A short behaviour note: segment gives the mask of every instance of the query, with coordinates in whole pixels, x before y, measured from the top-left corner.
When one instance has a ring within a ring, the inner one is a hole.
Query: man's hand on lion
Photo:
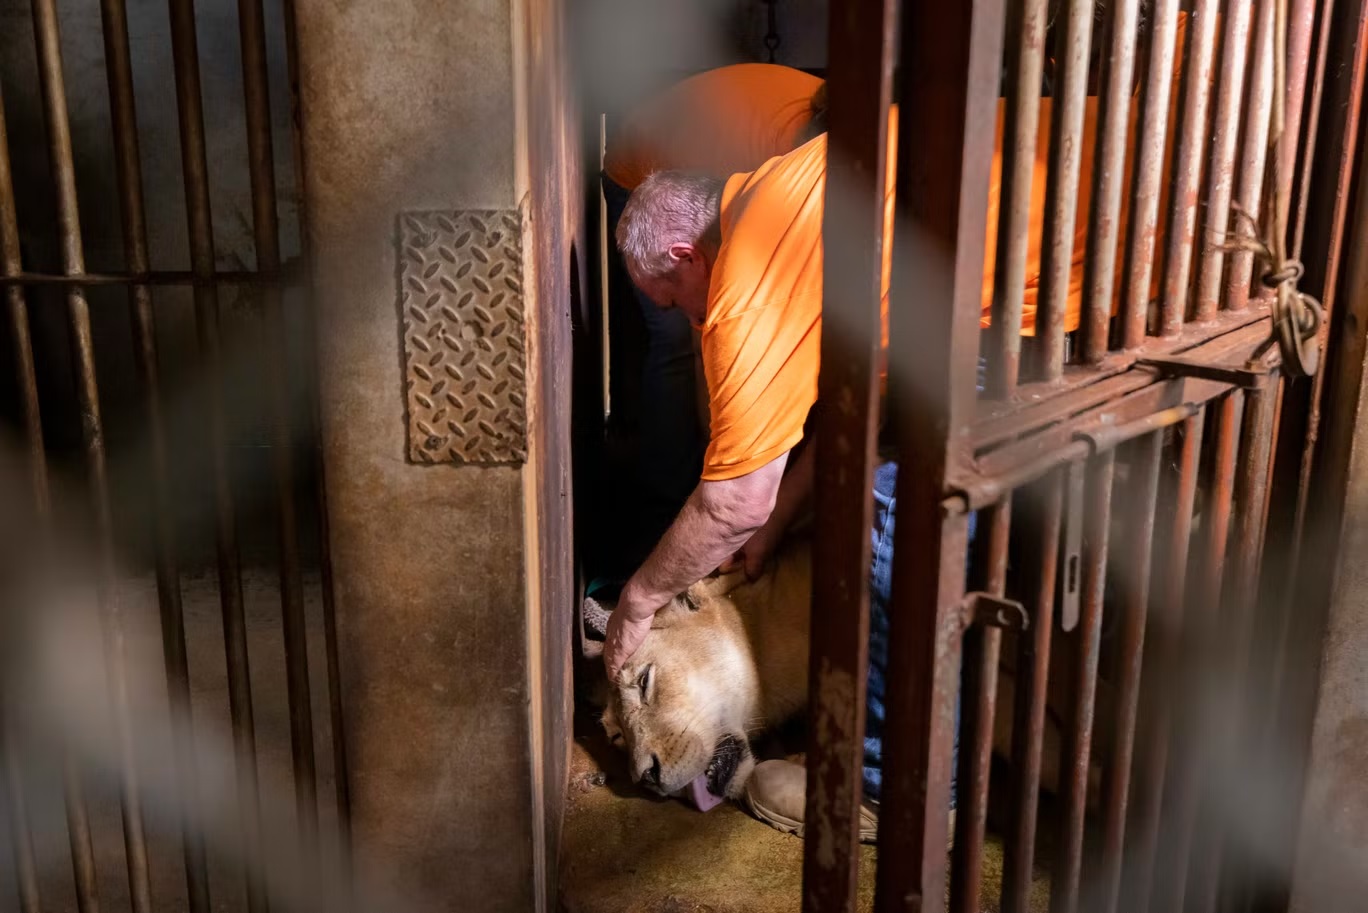
[[[641,646],[650,631],[652,623],[652,616],[648,616],[643,619],[629,616],[621,602],[610,616],[607,626],[603,656],[610,682],[615,682],[622,668]]]
[[[719,570],[723,575],[743,570],[747,579],[753,581],[760,577],[774,552],[784,533],[783,524],[774,522],[773,518],[763,526],[735,553],[721,564]]]

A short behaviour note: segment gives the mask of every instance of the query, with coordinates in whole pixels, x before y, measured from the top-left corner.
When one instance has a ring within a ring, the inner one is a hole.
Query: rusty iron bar
[[[15,749],[15,739],[8,714],[0,707],[0,775],[4,780],[2,797],[0,801],[0,818],[4,818],[8,825],[8,835],[11,845],[20,913],[40,913],[40,899],[34,846],[30,829],[26,795],[18,753]]]
[[[1191,277],[1191,265],[1202,171],[1202,157],[1207,144],[1207,109],[1211,93],[1219,0],[1197,0],[1190,20],[1197,28],[1189,31],[1188,52],[1183,74],[1183,95],[1177,147],[1174,162],[1173,187],[1164,262],[1164,279],[1160,304],[1160,335],[1171,336],[1180,332],[1184,322]]]
[[[1088,468],[1082,551],[1082,604],[1076,636],[1078,648],[1072,683],[1074,703],[1068,725],[1065,753],[1061,758],[1061,781],[1067,772],[1067,788],[1062,781],[1060,787],[1064,792],[1064,807],[1060,819],[1060,838],[1056,847],[1051,892],[1051,913],[1075,913],[1078,909],[1083,853],[1101,635],[1115,457],[1112,451],[1093,459]]]
[[[1228,682],[1241,693],[1252,696],[1260,692],[1258,682],[1251,677],[1255,620],[1256,586],[1267,507],[1267,489],[1278,388],[1251,390],[1246,394],[1243,439],[1239,448],[1233,495],[1235,510],[1229,572],[1226,576],[1221,625],[1229,644]],[[1240,861],[1226,858],[1233,836],[1219,804],[1207,808],[1198,848],[1201,858],[1195,866],[1193,896],[1201,899],[1198,910],[1211,911],[1222,890],[1229,896],[1244,890],[1247,876]],[[1232,708],[1218,719],[1223,733],[1215,739],[1229,760],[1251,750],[1249,720],[1256,705],[1248,703]]]
[[[1006,68],[1009,81],[1003,124],[1000,202],[996,242],[996,272],[992,304],[986,384],[986,391],[992,399],[1010,400],[1020,375],[1022,319],[1031,221],[1031,195],[1039,127],[1040,93],[1047,28],[1047,0],[1027,0],[1009,5],[1007,14],[1012,18],[1007,29],[1018,39],[1008,43]]]
[[[115,731],[118,744],[120,802],[131,909],[136,913],[151,913],[152,907],[148,855],[131,727],[122,608],[119,604],[104,439],[89,310],[83,289],[72,287],[66,293],[69,326],[77,377],[77,389],[95,535],[98,546],[97,597],[105,646]],[[33,22],[39,67],[39,80],[61,238],[61,258],[64,275],[79,275],[85,271],[75,178],[75,167],[66,100],[56,0],[32,0]]]
[[[1105,90],[1100,102],[1100,133],[1093,173],[1092,203],[1089,214],[1088,246],[1084,266],[1082,337],[1083,362],[1092,365],[1100,363],[1108,350],[1112,307],[1115,295],[1116,263],[1121,236],[1120,208],[1128,140],[1127,136],[1135,65],[1140,0],[1119,0],[1110,5],[1110,49],[1105,61]]]
[[[856,895],[869,618],[871,498],[879,404],[881,270],[886,191],[888,115],[891,91],[896,4],[890,0],[862,0],[831,10],[828,84],[830,95],[829,154],[823,234],[825,249],[821,361],[816,418],[816,478],[814,504],[818,526],[826,531],[814,554],[810,671],[811,719],[807,773],[803,891],[803,913],[854,912]]]
[[[309,297],[303,310],[306,342],[303,347],[308,389],[307,413],[315,483],[315,501],[318,518],[319,563],[335,797],[337,808],[338,841],[344,877],[349,877],[352,861],[350,817],[349,767],[346,748],[333,572],[329,528],[326,476],[320,409],[317,310],[310,283],[303,285]],[[291,121],[291,138],[297,198],[301,203],[297,210],[301,263],[308,264],[310,258],[305,187],[304,146],[302,140],[303,114],[300,91],[295,0],[284,0],[283,6]]]
[[[1234,169],[1240,126],[1240,117],[1246,66],[1249,53],[1253,1],[1238,0],[1227,5],[1215,114],[1210,136],[1211,150],[1208,170],[1205,230],[1199,237],[1199,261],[1195,294],[1194,320],[1205,321],[1214,317],[1220,302],[1226,256],[1223,246],[1230,221],[1230,205],[1234,187]],[[1255,119],[1252,109],[1248,117]]]
[[[162,412],[153,306],[150,288],[142,283],[129,285],[129,302],[136,368],[142,393],[150,454],[156,577],[164,658],[175,745],[175,765],[181,802],[191,803],[198,795],[193,735],[193,722],[180,585],[171,517],[170,464]],[[123,240],[128,271],[135,274],[148,274],[150,266],[126,7],[123,0],[101,0],[101,10]],[[189,911],[203,913],[210,908],[210,901],[205,844],[199,830],[188,825],[183,814],[181,822]]]
[[[231,724],[234,744],[249,910],[253,913],[266,910],[265,892],[255,862],[260,854],[260,817],[253,712],[241,575],[227,452],[227,433],[223,405],[223,377],[217,289],[211,281],[216,268],[208,181],[203,110],[193,0],[169,0],[172,46],[180,142],[192,270],[200,282],[194,286],[197,334],[204,365],[209,433],[205,442],[211,464],[221,608],[224,632]]]
[[[287,669],[287,685],[297,820],[306,878],[317,876],[318,805],[307,643],[298,542],[293,439],[285,345],[287,332],[280,289],[268,287],[262,293],[273,463],[276,485],[280,567],[279,578]],[[268,273],[278,272],[281,264],[264,22],[262,0],[238,0],[253,212],[254,242],[258,267]]]
[[[1168,116],[1172,82],[1179,0],[1155,0],[1150,36],[1150,51],[1141,102],[1138,147],[1129,220],[1125,267],[1125,283],[1122,313],[1123,349],[1138,348],[1145,340],[1151,284],[1154,268],[1161,187],[1163,177]]]
[[[171,270],[133,270],[122,272],[85,273],[78,275],[65,275],[25,272],[0,277],[0,287],[74,287],[83,288],[105,286],[134,286],[138,285],[169,286],[219,285],[262,286],[300,282],[295,266],[291,265],[271,273],[260,271],[216,271],[206,276],[198,276],[192,272]]]
[[[1311,700],[1313,682],[1309,679],[1297,685],[1302,694],[1289,700],[1304,705],[1294,712],[1284,701],[1289,687],[1287,677],[1298,673],[1288,665],[1294,653],[1302,664],[1315,648],[1311,643],[1316,622],[1300,608],[1295,625],[1291,609],[1294,594],[1300,603],[1328,604],[1329,593],[1298,593],[1295,584],[1305,573],[1315,589],[1329,584],[1330,570],[1312,573],[1298,569],[1303,561],[1325,562],[1331,546],[1304,558],[1303,538],[1313,535],[1307,524],[1308,508],[1327,478],[1341,478],[1349,451],[1348,430],[1335,421],[1321,429],[1322,415],[1353,414],[1339,411],[1357,399],[1360,380],[1356,371],[1326,367],[1305,384],[1289,385],[1284,391],[1272,487],[1290,494],[1274,503],[1269,523],[1272,543],[1263,578],[1268,591],[1277,593],[1263,611],[1274,620],[1279,643],[1288,645],[1273,658],[1272,689],[1278,714],[1272,726],[1301,728],[1296,713],[1305,713],[1305,702]],[[1350,191],[1368,153],[1358,142],[1365,74],[1368,70],[1368,2],[1332,4],[1322,37],[1334,46],[1318,51],[1316,80],[1326,80],[1323,135],[1316,133],[1317,152],[1303,196],[1312,213],[1302,255],[1307,266],[1301,286],[1319,293],[1326,316],[1322,324],[1320,345],[1326,346],[1331,326],[1342,320],[1335,313],[1340,268],[1346,250],[1357,255],[1358,249],[1343,242],[1350,209],[1358,205]],[[1317,519],[1318,526],[1342,510],[1343,504],[1333,498]],[[1327,57],[1343,63],[1322,73]],[[1353,350],[1345,355],[1349,366],[1361,355]],[[1316,461],[1331,461],[1318,470]]]
[[[1153,570],[1149,629],[1145,638],[1150,642],[1143,659],[1141,699],[1143,716],[1136,736],[1142,746],[1132,803],[1130,846],[1125,865],[1126,891],[1124,909],[1138,913],[1148,913],[1159,834],[1161,800],[1169,754],[1169,678],[1179,655],[1177,633],[1182,625],[1191,524],[1200,458],[1204,415],[1198,412],[1183,423],[1177,461],[1165,461],[1162,474],[1163,488],[1159,498],[1161,516],[1156,519],[1158,560]]]
[[[1180,703],[1173,718],[1172,753],[1167,779],[1169,819],[1155,878],[1154,904],[1160,909],[1184,909],[1192,858],[1195,854],[1194,838],[1210,757],[1201,734],[1212,721],[1204,717],[1208,703],[1204,688],[1213,650],[1221,631],[1220,606],[1233,502],[1237,447],[1244,405],[1242,394],[1235,390],[1214,406],[1212,459],[1202,515],[1196,565],[1183,625],[1179,661],[1170,675],[1176,674],[1181,687],[1190,693],[1188,699]]]
[[[1306,88],[1310,57],[1311,40],[1315,17],[1316,0],[1291,0],[1287,23],[1287,61],[1286,72],[1288,81],[1285,117],[1285,131],[1287,138],[1282,148],[1281,174],[1284,182],[1279,190],[1282,195],[1283,212],[1289,213],[1289,225],[1299,224],[1304,211],[1293,213],[1291,206],[1295,170],[1302,146],[1300,141],[1303,115],[1306,108]],[[1294,258],[1298,254],[1290,238],[1288,247]],[[1299,229],[1293,228],[1293,236],[1299,236]]]
[[[1058,55],[1061,65],[1061,90],[1053,96],[1049,168],[1047,172],[1040,283],[1036,328],[1044,381],[1057,381],[1062,374],[1065,361],[1065,321],[1076,225],[1078,188],[1083,150],[1076,138],[1081,135],[1086,105],[1094,0],[1069,0],[1063,44]]]
[[[1300,260],[1305,239],[1306,220],[1316,175],[1311,164],[1317,160],[1316,152],[1325,84],[1328,75],[1327,62],[1330,54],[1332,23],[1344,7],[1335,0],[1322,0],[1319,18],[1320,28],[1317,36],[1315,63],[1313,71],[1311,96],[1304,133],[1305,142],[1301,152],[1301,174],[1297,190],[1298,198],[1290,247],[1291,255]],[[1303,20],[1307,12],[1299,9],[1299,15],[1293,17],[1289,39],[1289,48],[1298,47],[1310,37],[1303,38],[1299,31],[1303,26],[1310,32],[1311,22]],[[1287,169],[1282,172],[1286,180],[1292,180],[1292,171]]]
[[[1152,549],[1154,542],[1156,503],[1164,431],[1159,429],[1134,442],[1128,455],[1132,476],[1125,502],[1127,564],[1123,568],[1118,596],[1120,627],[1117,654],[1117,692],[1113,733],[1103,790],[1103,836],[1096,892],[1098,913],[1115,913],[1119,896],[1138,708],[1149,595]]]
[[[955,851],[951,861],[951,910],[957,913],[977,913],[981,911],[982,870],[989,795],[998,673],[1002,635],[999,627],[980,624],[966,629],[963,647],[964,671],[961,730],[967,737],[962,739],[958,778],[961,797],[956,818]],[[972,563],[985,591],[1000,597],[1005,593],[1011,516],[1011,495],[986,509],[979,519],[981,531],[972,546],[975,557]]]
[[[988,194],[995,135],[1004,14],[1002,0],[978,0],[971,4],[910,3],[901,10],[899,65],[904,92],[897,149],[897,223],[917,230],[895,232],[890,297],[889,359],[890,422],[897,442],[899,521],[895,528],[885,736],[886,771],[880,817],[875,907],[880,913],[942,913],[947,899],[947,844],[956,701],[960,686],[968,517],[939,510],[954,463],[968,458],[968,429],[974,410]],[[914,304],[929,297],[949,305],[923,313]],[[937,137],[927,143],[922,126],[937,123]]]
[[[1272,106],[1272,53],[1275,4],[1281,0],[1259,0],[1252,48],[1253,64],[1250,77],[1236,200],[1240,207],[1257,220],[1261,209],[1268,143],[1267,138]],[[1225,307],[1230,310],[1242,310],[1248,303],[1255,255],[1250,251],[1241,250],[1231,254],[1225,287]],[[1290,176],[1290,167],[1282,173]],[[1304,61],[1300,72],[1305,73]]]
[[[8,286],[5,294],[16,375],[22,410],[33,514],[37,531],[46,549],[51,542],[50,492],[44,447],[41,415],[26,299],[20,286]],[[88,811],[80,774],[68,752],[64,752],[61,764],[69,844],[73,862],[73,879],[78,913],[98,913],[98,898],[93,847]],[[3,99],[0,92],[0,274],[13,275],[22,271],[21,250],[13,187],[13,177]]]
[[[1010,404],[980,400],[973,435],[975,449],[1035,430],[1075,411],[1075,403],[1089,399],[1100,402],[1111,396],[1111,385],[1134,383],[1136,363],[1143,359],[1179,354],[1192,355],[1230,344],[1236,337],[1236,332],[1269,319],[1267,299],[1260,299],[1256,304],[1240,312],[1219,312],[1212,322],[1204,325],[1189,324],[1175,337],[1147,337],[1138,349],[1112,353],[1098,366],[1066,366],[1064,377],[1056,384],[1034,383],[1018,387],[1017,400]],[[1262,326],[1262,336],[1250,345],[1250,351],[1268,336],[1268,327]]]
[[[1034,529],[1031,544],[1029,598],[1031,628],[1018,636],[1017,675],[1012,739],[1011,818],[1004,845],[1001,909],[1006,913],[1027,913],[1033,872],[1049,670],[1058,551],[1062,509],[1062,473],[1057,470],[1017,496],[1030,505],[1025,515]]]

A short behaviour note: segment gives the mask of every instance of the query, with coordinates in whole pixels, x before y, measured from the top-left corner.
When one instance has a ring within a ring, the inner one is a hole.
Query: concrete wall
[[[559,63],[552,21],[525,19],[521,5],[481,0],[452,7],[441,0],[408,0],[350,5],[304,0],[298,4],[306,191],[316,293],[319,299],[324,442],[353,791],[356,855],[368,872],[424,910],[524,911],[540,902],[547,844],[554,842],[566,750],[564,659],[568,654],[569,521],[566,438],[567,414],[541,395],[560,379],[539,374],[549,352],[569,364],[561,328],[568,330],[568,301],[540,302],[537,292],[566,286],[573,255],[565,242],[570,206],[557,192],[568,165],[557,142],[558,105],[539,107],[538,197],[525,238],[531,453],[527,466],[417,465],[406,460],[405,409],[395,258],[396,217],[400,211],[469,208],[516,209],[525,202],[526,164],[524,39],[544,90]]]

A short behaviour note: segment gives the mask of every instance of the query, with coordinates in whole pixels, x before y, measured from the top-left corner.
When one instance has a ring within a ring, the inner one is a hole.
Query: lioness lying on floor
[[[721,798],[739,799],[756,762],[751,739],[800,715],[807,706],[811,566],[809,540],[802,536],[789,539],[765,574],[749,583],[740,573],[701,580],[656,615],[650,635],[607,690],[602,723],[613,743],[627,750],[632,779],[663,795],[689,794],[705,810]],[[1052,658],[1051,690],[1042,762],[1041,786],[1054,792],[1059,779],[1062,711],[1070,652],[1068,639],[1057,636]],[[1003,649],[993,750],[1004,757],[1010,755],[1015,649]],[[602,635],[612,606],[585,600],[585,626]],[[1099,748],[1105,748],[1106,700],[1098,695]],[[588,648],[597,657],[602,642],[591,642]],[[1089,793],[1097,792],[1095,769]]]

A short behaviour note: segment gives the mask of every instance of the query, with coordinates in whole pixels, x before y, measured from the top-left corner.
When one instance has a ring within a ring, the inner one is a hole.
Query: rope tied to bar
[[[1274,87],[1267,144],[1268,166],[1265,171],[1265,223],[1261,232],[1256,218],[1237,203],[1230,204],[1233,214],[1246,228],[1247,234],[1238,231],[1221,246],[1223,250],[1251,252],[1267,266],[1261,277],[1262,284],[1275,293],[1271,307],[1273,328],[1269,338],[1256,349],[1251,360],[1256,362],[1275,345],[1279,347],[1284,371],[1293,376],[1312,376],[1318,368],[1320,354],[1316,342],[1324,317],[1323,307],[1317,299],[1297,287],[1304,273],[1304,265],[1287,251],[1287,210],[1289,202],[1284,193],[1281,175],[1284,164],[1282,153],[1285,140],[1287,0],[1279,0],[1274,6],[1273,79]]]

